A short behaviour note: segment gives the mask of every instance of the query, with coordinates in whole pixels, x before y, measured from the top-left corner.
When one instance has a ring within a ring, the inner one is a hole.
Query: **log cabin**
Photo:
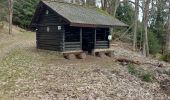
[[[99,8],[90,7],[79,5],[60,2],[54,1],[40,1],[35,12],[35,14],[30,25],[30,26],[32,30],[36,30],[36,44],[38,49],[42,49],[49,50],[57,51],[65,53],[78,52],[84,52],[93,53],[91,52],[97,49],[105,49],[110,48],[110,43],[111,33],[110,29],[113,27],[122,27],[127,26],[127,25],[103,11],[99,10]]]

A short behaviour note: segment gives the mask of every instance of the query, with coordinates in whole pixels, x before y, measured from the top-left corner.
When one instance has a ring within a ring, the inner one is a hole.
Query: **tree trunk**
[[[139,9],[138,4],[139,6],[139,0],[135,0],[135,19],[134,26],[134,30],[133,43],[133,49],[135,52],[137,45],[137,35],[138,21],[138,15]]]
[[[143,53],[147,58],[149,55],[149,51],[148,38],[148,31],[147,33],[148,29],[148,19],[149,15],[148,17],[149,13],[149,8],[150,0],[146,0],[144,10],[144,36],[143,49]]]
[[[96,1],[94,0],[86,0],[86,4],[92,6],[96,6]]]
[[[85,3],[85,1],[83,0],[79,0],[82,5],[86,4]]]
[[[107,9],[107,0],[101,0],[102,10],[106,11]]]
[[[115,3],[113,13],[114,18],[116,15],[117,9],[119,6],[120,1],[118,0],[116,0]]]
[[[12,24],[13,12],[13,0],[8,0],[8,4],[9,16],[9,34],[12,34]]]

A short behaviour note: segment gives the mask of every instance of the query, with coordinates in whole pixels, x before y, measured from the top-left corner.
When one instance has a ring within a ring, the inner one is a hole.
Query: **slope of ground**
[[[170,88],[170,85],[166,84],[162,86],[160,84],[166,80],[168,84],[170,77],[166,72],[170,69],[169,64],[162,62],[165,67],[161,68],[153,65],[144,64],[140,65],[134,65],[136,69],[141,69],[145,72],[153,73],[156,81],[149,82],[141,81],[143,80],[139,77],[130,73],[128,65],[122,65],[118,62],[115,62],[115,59],[121,57],[125,57],[129,59],[135,59],[139,60],[143,62],[151,62],[154,64],[160,61],[145,58],[138,54],[122,48],[120,47],[114,47],[115,53],[115,57],[111,58],[100,58],[89,56],[83,60],[67,60],[61,57],[59,53],[51,51],[39,50],[35,49],[35,33],[29,32],[24,32],[16,31],[16,35],[10,36],[4,35],[5,38],[0,38],[0,99],[8,100],[12,99],[17,100],[62,100],[64,99],[69,100],[85,100],[83,99],[92,100],[143,100],[170,100],[168,89]],[[2,31],[0,34],[2,35]]]

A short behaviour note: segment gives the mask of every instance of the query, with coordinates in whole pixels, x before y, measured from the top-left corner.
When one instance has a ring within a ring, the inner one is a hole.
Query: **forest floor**
[[[0,100],[170,100],[170,64],[149,58],[146,58],[137,53],[131,51],[120,46],[114,47],[114,57],[111,58],[107,57],[101,58],[90,56],[83,60],[73,59],[75,60],[67,60],[62,57],[59,53],[51,51],[39,50],[36,49],[35,40],[35,33],[23,31],[18,31],[16,30],[14,35],[10,36],[5,34],[0,30]],[[132,64],[124,65],[114,60],[119,57],[123,57],[129,59],[138,60],[145,64],[137,65],[130,65]],[[164,67],[159,67],[155,65],[158,63],[163,63]]]

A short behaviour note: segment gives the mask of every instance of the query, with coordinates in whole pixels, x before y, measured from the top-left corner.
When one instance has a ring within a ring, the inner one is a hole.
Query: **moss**
[[[111,16],[107,11],[102,10],[102,9],[95,6],[85,5],[72,4],[69,4],[69,5],[81,7],[95,10],[98,12],[103,14],[107,16]],[[114,16],[112,16],[112,17],[113,17]]]
[[[100,8],[95,8],[96,11],[103,14],[107,16],[112,16],[107,12],[105,11]],[[112,17],[114,18],[113,15]]]

